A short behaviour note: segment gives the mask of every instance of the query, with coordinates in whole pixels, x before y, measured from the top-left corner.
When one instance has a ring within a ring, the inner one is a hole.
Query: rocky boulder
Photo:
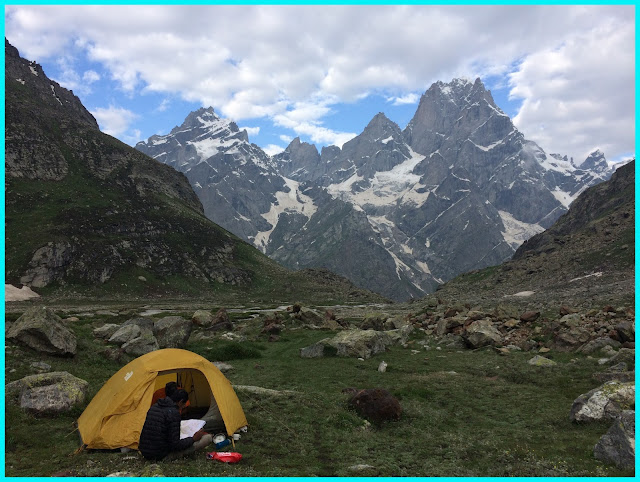
[[[635,366],[635,349],[624,348],[620,348],[617,354],[612,357],[609,361],[610,364],[613,365],[621,363],[626,363],[628,366],[633,367]]]
[[[553,339],[552,344],[555,349],[563,351],[572,351],[579,348],[590,340],[590,332],[588,329],[580,327],[569,328],[563,329],[556,333]]]
[[[616,381],[610,381],[591,391],[578,397],[574,402],[569,417],[571,421],[586,422],[602,420],[612,420],[618,417],[622,411],[631,409],[635,407],[635,382],[623,383]]]
[[[631,410],[624,410],[608,431],[599,441],[594,448],[594,457],[602,462],[614,464],[620,469],[633,469],[635,466],[635,411]]]
[[[28,376],[6,385],[5,390],[7,398],[18,402],[22,408],[35,415],[55,415],[69,411],[75,406],[80,404],[84,401],[88,387],[88,382],[72,375],[67,372],[53,372]]]
[[[153,330],[154,322],[151,318],[145,317],[137,317],[128,320],[123,323],[122,326],[137,325],[143,330],[145,329],[149,330]]]
[[[537,311],[528,311],[523,313],[522,313],[520,317],[520,320],[524,322],[531,322],[536,321],[539,317],[541,312]]]
[[[407,342],[408,342],[409,336],[414,330],[413,325],[407,325],[398,329],[392,330],[387,331],[386,333],[393,344],[401,345],[402,346],[406,346]]]
[[[528,361],[528,364],[533,366],[544,367],[548,367],[557,365],[557,363],[545,357],[538,355],[536,355]]]
[[[75,334],[62,324],[62,320],[51,310],[45,307],[34,307],[29,309],[13,323],[5,334],[6,338],[23,344],[39,352],[60,356],[72,356],[76,354],[77,343]]]
[[[211,312],[203,310],[197,310],[192,316],[191,320],[193,324],[204,327],[210,327],[213,323],[213,316]]]
[[[501,321],[505,321],[509,319],[520,319],[520,314],[517,307],[511,305],[505,304],[498,304],[494,310],[493,315],[497,320]]]
[[[608,337],[600,337],[595,339],[588,342],[577,350],[585,354],[592,354],[596,352],[601,350],[606,347],[610,347],[614,349],[617,349],[621,347],[621,343]]]
[[[314,358],[328,356],[357,357],[367,359],[374,355],[385,351],[386,347],[393,344],[393,338],[386,332],[382,332],[374,330],[346,330],[339,333],[332,338],[327,338],[320,341],[315,344],[300,350],[300,356],[304,358]]]
[[[120,328],[119,325],[111,323],[106,324],[93,330],[93,335],[97,338],[109,340]]]
[[[353,409],[361,416],[373,423],[378,424],[387,421],[395,421],[399,420],[402,413],[402,409],[397,398],[390,394],[387,390],[378,388],[366,389],[357,391],[348,401],[348,406]]]
[[[328,341],[329,345],[337,348],[337,356],[352,357],[359,357],[367,359],[374,355],[384,352],[387,346],[391,345],[393,342],[387,333],[370,330],[346,330],[339,333],[333,338]]]
[[[109,337],[108,342],[120,345],[124,344],[131,340],[140,336],[143,330],[138,325],[134,324],[130,324],[128,325],[124,325],[120,327]]]
[[[615,329],[622,343],[629,342],[635,342],[635,324],[631,321],[625,321],[615,326]]]
[[[123,352],[136,357],[159,349],[159,345],[157,340],[153,334],[152,330],[145,329],[141,330],[140,335],[131,339],[122,345],[121,348]]]
[[[473,349],[486,346],[495,346],[503,343],[503,339],[501,334],[494,326],[490,320],[485,319],[472,322],[466,329],[463,335],[463,337],[467,344]]]
[[[192,331],[193,325],[191,321],[179,316],[169,316],[154,322],[153,333],[160,348],[181,348],[185,347]]]
[[[463,317],[454,316],[456,317],[446,317],[441,319],[437,322],[436,331],[436,335],[441,336],[452,332],[456,328],[463,325],[465,323],[466,319]]]

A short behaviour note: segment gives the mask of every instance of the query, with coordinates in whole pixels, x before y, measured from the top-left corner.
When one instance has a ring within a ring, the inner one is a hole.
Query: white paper
[[[180,438],[183,439],[188,437],[192,437],[197,431],[203,428],[206,423],[206,421],[198,419],[191,419],[187,420],[182,420],[180,430]]]

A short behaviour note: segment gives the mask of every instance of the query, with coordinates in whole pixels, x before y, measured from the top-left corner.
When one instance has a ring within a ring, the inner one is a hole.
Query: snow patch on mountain
[[[272,203],[269,211],[260,215],[272,226],[269,230],[258,232],[253,240],[253,244],[265,253],[271,235],[273,231],[277,226],[280,215],[285,212],[304,214],[309,220],[318,209],[311,198],[301,192],[299,183],[291,179],[285,177],[284,180],[289,192],[279,191],[275,193],[276,201]]]
[[[506,242],[515,250],[526,240],[539,233],[545,230],[543,227],[537,224],[531,224],[520,221],[513,217],[510,213],[503,211],[498,211],[503,223],[505,230],[502,234]]]
[[[395,166],[391,170],[376,172],[369,181],[369,185],[364,191],[354,192],[353,185],[365,179],[356,173],[343,182],[329,185],[326,189],[334,198],[338,198],[360,207],[371,206],[382,206],[389,205],[399,202],[410,202],[416,205],[422,205],[429,195],[429,191],[424,191],[425,186],[420,184],[420,176],[411,172],[426,157],[409,149],[410,156],[403,162]]]

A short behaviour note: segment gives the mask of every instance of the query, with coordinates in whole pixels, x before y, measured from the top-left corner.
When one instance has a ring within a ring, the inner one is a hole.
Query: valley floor
[[[5,374],[6,383],[33,373],[33,362],[45,362],[52,371],[67,371],[89,382],[89,392],[84,404],[56,418],[34,418],[13,403],[6,402],[6,434],[5,471],[7,476],[49,476],[55,474],[82,476],[129,475],[204,476],[630,476],[633,471],[621,471],[594,459],[593,448],[610,423],[575,424],[568,417],[574,399],[599,385],[593,375],[603,370],[595,356],[553,351],[545,355],[557,363],[552,367],[536,367],[527,363],[536,353],[517,351],[501,353],[492,348],[473,350],[443,345],[426,330],[414,330],[404,347],[397,345],[367,359],[337,357],[302,359],[299,350],[336,333],[290,323],[285,306],[228,307],[227,311],[234,324],[235,342],[219,336],[192,336],[186,348],[214,361],[223,361],[233,366],[225,374],[235,387],[254,386],[276,390],[268,394],[237,388],[237,393],[249,422],[249,430],[235,446],[244,458],[232,466],[207,459],[203,452],[182,460],[149,464],[137,453],[93,451],[72,455],[79,443],[72,424],[103,383],[127,361],[104,358],[105,342],[92,336],[92,330],[107,323],[121,323],[138,314],[156,318],[169,314],[189,317],[203,304],[195,302],[172,303],[149,301],[136,306],[92,302],[75,307],[65,303],[54,308],[78,336],[78,352],[73,359],[43,355],[15,343],[7,342]],[[373,426],[348,408],[344,388],[385,388],[400,400],[403,412],[399,421]],[[336,318],[356,325],[373,313],[393,317],[414,315],[424,307],[417,304],[314,307],[314,312],[334,311]],[[286,321],[278,338],[271,342],[261,331],[268,317],[279,316]],[[24,309],[27,303],[8,303],[6,319],[10,325]],[[377,371],[382,360],[389,365],[385,373]]]

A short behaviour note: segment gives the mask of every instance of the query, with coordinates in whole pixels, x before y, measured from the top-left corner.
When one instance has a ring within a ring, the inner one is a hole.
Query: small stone
[[[550,359],[537,355],[536,356],[529,360],[528,363],[533,366],[548,367],[557,365],[557,363]]]

